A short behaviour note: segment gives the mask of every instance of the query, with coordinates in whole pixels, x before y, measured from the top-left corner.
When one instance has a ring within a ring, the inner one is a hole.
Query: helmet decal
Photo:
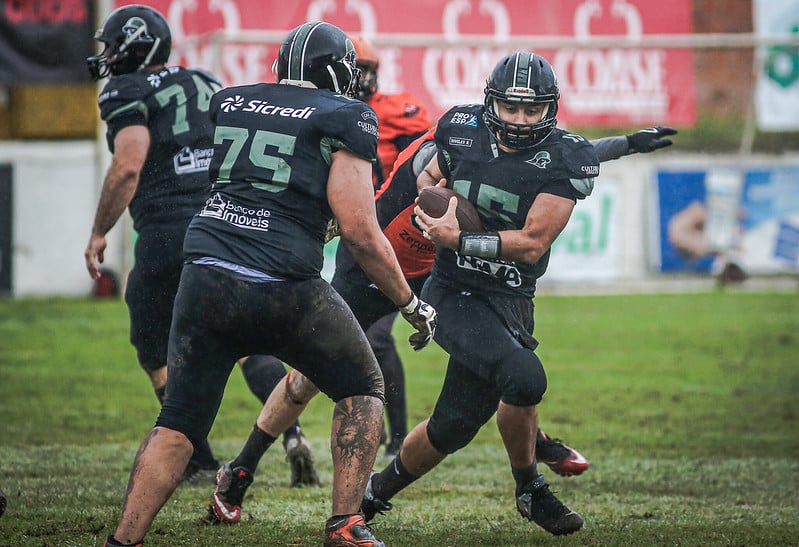
[[[129,5],[118,8],[110,13],[101,27],[95,34],[95,39],[103,43],[105,48],[101,54],[87,58],[87,62],[90,74],[95,80],[111,75],[118,75],[133,72],[151,65],[166,64],[171,50],[171,32],[165,18],[157,11],[145,5]]]

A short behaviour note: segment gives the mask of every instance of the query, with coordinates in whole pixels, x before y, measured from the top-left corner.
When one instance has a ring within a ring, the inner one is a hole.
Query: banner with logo
[[[756,111],[758,127],[766,131],[794,131],[799,129],[799,46],[776,45],[758,50],[759,68],[756,85]],[[754,26],[757,33],[764,36],[773,35],[799,34],[799,0],[754,0]]]
[[[272,67],[281,37],[290,29],[307,20],[327,20],[348,32],[361,34],[376,43],[380,59],[379,84],[383,92],[407,91],[426,104],[432,116],[437,117],[457,103],[482,102],[485,82],[496,62],[511,49],[500,44],[512,38],[530,36],[573,37],[575,46],[546,51],[531,43],[523,46],[547,57],[559,76],[561,95],[559,117],[561,125],[606,126],[659,124],[690,127],[695,121],[694,68],[690,49],[650,47],[581,49],[576,46],[581,39],[606,35],[622,35],[637,38],[650,34],[687,34],[692,32],[691,0],[671,0],[665,10],[661,0],[404,0],[401,4],[373,0],[300,0],[280,3],[257,0],[137,0],[161,10],[171,25],[176,52],[171,63],[211,69],[228,85],[273,80]],[[213,32],[235,33],[258,30],[275,32],[271,44],[243,41],[215,47],[210,44]],[[386,38],[400,34],[439,37],[435,45],[389,46]],[[463,46],[465,39],[494,36],[493,46]],[[116,6],[137,2],[117,0]]]
[[[90,80],[86,65],[86,58],[94,53],[93,37],[94,23],[91,0],[0,0],[0,85],[11,86],[32,83],[65,83],[86,81]]]
[[[657,173],[654,220],[657,244],[653,246],[653,263],[656,270],[666,273],[687,272],[718,273],[727,263],[734,263],[748,274],[772,274],[795,273],[799,270],[799,165],[769,166],[761,167],[731,165],[661,170]],[[713,200],[719,197],[716,188],[722,181],[727,188],[737,177],[739,188],[730,195],[736,195],[734,235],[720,238],[712,235],[714,224],[721,219],[713,213]],[[726,241],[726,245],[718,246],[719,240]]]
[[[553,244],[550,261],[546,277],[547,281],[589,281],[594,282],[615,280],[619,274],[620,254],[619,213],[618,186],[611,180],[603,180],[601,184],[596,185],[590,197],[577,202],[569,222]]]

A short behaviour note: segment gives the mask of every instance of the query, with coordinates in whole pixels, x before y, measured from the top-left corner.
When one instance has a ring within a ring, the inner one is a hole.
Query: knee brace
[[[495,381],[502,402],[518,406],[528,406],[540,403],[547,388],[547,380],[543,365],[533,350],[526,348],[520,348],[515,350],[503,359],[496,370]]]

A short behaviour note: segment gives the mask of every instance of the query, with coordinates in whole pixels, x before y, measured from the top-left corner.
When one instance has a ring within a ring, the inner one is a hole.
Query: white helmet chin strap
[[[339,89],[339,85],[335,72],[333,68],[330,64],[327,64],[325,68],[329,74],[333,83],[335,89],[333,90],[340,95],[343,91]]]
[[[143,68],[149,65],[151,60],[158,48],[161,42],[161,38],[156,38],[153,45],[145,58],[141,64],[139,68]]]

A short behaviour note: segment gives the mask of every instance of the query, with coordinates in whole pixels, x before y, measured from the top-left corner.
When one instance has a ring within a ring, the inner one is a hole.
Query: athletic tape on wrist
[[[498,258],[501,253],[501,240],[498,232],[486,233],[469,233],[461,232],[459,242],[459,254],[466,256],[472,256],[484,258]]]

